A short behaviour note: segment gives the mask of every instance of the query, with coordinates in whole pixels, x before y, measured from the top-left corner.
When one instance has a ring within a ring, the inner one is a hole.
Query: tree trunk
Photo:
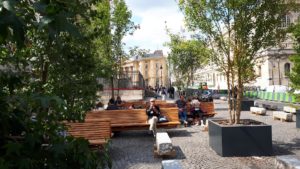
[[[235,117],[236,115],[236,124],[239,124],[240,122],[241,105],[243,96],[243,86],[241,74],[242,72],[241,73],[241,68],[239,68],[237,73],[238,77],[237,93],[236,108]]]
[[[114,78],[112,74],[111,81],[111,90],[112,94],[111,92],[112,98],[114,98]]]
[[[230,86],[231,86],[230,83],[230,75],[229,71],[226,72],[227,84],[227,93],[228,91],[227,97],[228,95],[228,101],[227,99],[228,103],[229,109],[228,109],[230,117],[230,123],[233,123],[234,121],[234,116],[232,110],[232,106],[233,108],[232,103],[231,97]]]

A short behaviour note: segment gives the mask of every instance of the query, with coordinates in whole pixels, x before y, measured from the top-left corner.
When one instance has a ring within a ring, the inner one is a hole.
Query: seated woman
[[[150,104],[146,109],[146,113],[148,116],[148,123],[150,124],[149,131],[152,132],[154,137],[156,137],[157,127],[158,117],[159,119],[160,113],[160,109],[158,105],[155,105],[155,99],[153,98],[151,99],[150,100]]]
[[[203,117],[203,113],[200,107],[201,103],[199,101],[197,97],[194,97],[191,103],[191,105],[193,108],[193,112],[192,112],[194,120],[195,125],[199,125],[201,124],[201,120]]]
[[[130,105],[128,109],[136,109],[136,107],[133,103],[131,106]]]
[[[116,105],[119,107],[123,107],[124,103],[124,101],[122,101],[120,96],[117,96],[117,98],[115,102],[115,106]]]
[[[118,110],[119,109],[117,105],[115,105],[115,101],[114,98],[111,98],[108,103],[108,108],[107,106],[106,110]]]

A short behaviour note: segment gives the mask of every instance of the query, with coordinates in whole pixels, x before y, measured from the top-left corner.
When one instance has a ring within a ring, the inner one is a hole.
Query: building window
[[[262,70],[261,66],[258,66],[258,76],[261,77]]]
[[[145,69],[148,69],[148,64],[146,64],[145,67]]]
[[[290,18],[288,15],[286,15],[282,17],[281,22],[281,26],[282,28],[286,28],[286,27],[290,26],[291,23]]]
[[[284,66],[284,72],[286,76],[288,76],[290,72],[290,63],[285,63]]]

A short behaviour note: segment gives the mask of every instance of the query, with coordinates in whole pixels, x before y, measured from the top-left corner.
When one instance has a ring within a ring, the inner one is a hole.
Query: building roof
[[[150,58],[148,59],[153,58],[158,58],[163,57],[163,51],[161,50],[156,50],[152,53],[143,55],[144,56],[136,56],[132,59],[135,60],[140,60],[147,59]]]

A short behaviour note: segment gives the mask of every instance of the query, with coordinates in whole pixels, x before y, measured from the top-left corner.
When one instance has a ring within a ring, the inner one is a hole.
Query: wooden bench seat
[[[212,117],[218,113],[215,113],[214,107],[214,103],[212,102],[201,102],[200,107],[202,111],[203,113],[204,111],[204,116],[207,117]]]
[[[68,129],[67,133],[77,138],[83,138],[88,140],[90,145],[95,146],[101,146],[106,143],[108,142],[108,141],[111,137],[111,129],[110,120],[108,119],[95,119],[91,120],[87,120],[84,122],[70,122],[66,123],[66,125]]]
[[[100,111],[96,111],[90,112],[86,114],[86,120],[93,119],[101,119],[106,118],[110,119],[112,130],[113,131],[134,130],[145,129],[149,127],[149,125],[147,122],[148,117],[146,114],[146,110],[144,109],[135,109],[131,110],[120,110]],[[176,108],[161,108],[161,113],[166,116],[169,121],[170,122],[158,123],[157,127],[169,128],[173,128],[178,126],[180,124],[178,116],[178,109]]]

